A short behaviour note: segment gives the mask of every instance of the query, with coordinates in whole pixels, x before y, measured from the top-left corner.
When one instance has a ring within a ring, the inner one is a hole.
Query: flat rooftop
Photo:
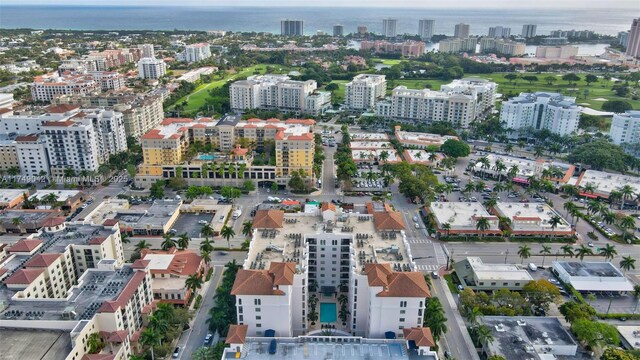
[[[269,269],[271,262],[295,262],[299,268],[306,266],[304,259],[305,254],[304,247],[299,241],[296,247],[296,237],[305,238],[311,237],[315,234],[332,234],[337,237],[350,238],[355,251],[365,251],[364,259],[376,263],[392,263],[413,267],[412,256],[404,231],[395,231],[391,237],[389,231],[376,231],[372,215],[364,214],[345,214],[337,218],[334,226],[330,227],[322,221],[322,217],[308,214],[300,213],[290,214],[285,212],[282,229],[257,229],[252,240],[247,257],[244,264],[244,269]],[[356,264],[356,271],[361,272],[364,268],[365,262],[359,260]],[[356,246],[356,234],[368,235],[366,239],[358,239],[362,246]]]
[[[503,356],[507,359],[541,359],[537,352],[543,353],[542,349],[555,346],[573,346],[577,349],[577,343],[563,326],[557,318],[547,317],[534,317],[530,316],[518,317],[496,316],[484,316],[479,319],[479,322],[487,326],[495,339],[489,346],[492,354],[499,354]]]
[[[511,223],[510,227],[515,231],[548,232],[554,231],[558,233],[571,231],[571,225],[566,221],[562,215],[545,203],[514,203],[498,202],[494,208],[501,216],[511,219]],[[558,225],[552,230],[550,219],[554,216],[558,216],[562,219],[562,223]]]
[[[495,224],[491,222],[491,226],[490,230],[498,230],[497,218],[488,212],[480,202],[432,202],[430,206],[430,210],[434,215],[439,226],[443,224],[447,223],[451,226],[451,230],[476,230],[476,222],[475,218],[487,217],[488,218],[496,218]]]
[[[481,280],[520,280],[524,282],[532,281],[534,280],[527,270],[522,268],[515,264],[486,264],[478,257],[468,257],[467,260],[477,278]]]
[[[86,225],[79,223],[66,223],[65,229],[63,231],[52,233],[45,232],[37,237],[43,240],[42,252],[51,253],[63,253],[68,245],[84,245],[94,238],[105,238],[115,233],[117,230],[106,228],[101,225]]]
[[[415,352],[407,350],[405,340],[362,339],[361,343],[318,342],[314,341],[300,341],[304,338],[277,338],[276,354],[269,354],[269,348],[272,338],[247,338],[243,348],[243,359],[250,360],[265,360],[269,359],[296,360],[302,359],[315,360],[341,359],[360,360],[384,359],[405,360],[415,359],[424,360],[435,360],[435,356],[418,356]],[[236,353],[228,350],[225,354],[225,359],[235,359]]]
[[[556,263],[566,271],[571,277],[625,277],[615,266],[608,262],[575,262],[557,261],[553,263]]]
[[[601,291],[622,292],[633,291],[633,284],[626,278],[622,272],[609,262],[591,262],[553,261],[553,267],[563,281],[570,283],[577,291]]]
[[[118,212],[124,210],[129,209],[130,206],[127,200],[123,199],[108,199],[103,201],[94,208],[90,213],[85,216],[83,220],[86,222],[90,222],[96,224],[102,224],[106,220],[115,218]]]
[[[395,131],[396,139],[402,143],[407,143],[417,145],[427,146],[431,145],[440,146],[447,140],[452,139],[456,140],[459,138],[457,136],[443,135],[427,133],[412,132],[402,131]]]
[[[38,321],[43,320],[74,321],[91,319],[105,301],[115,300],[134,275],[134,271],[128,264],[119,269],[114,270],[89,268],[80,278],[77,285],[73,286],[67,294],[67,298],[51,299],[44,299],[14,300],[10,298],[17,292],[0,285],[0,299],[6,306],[0,315],[0,323],[9,327],[12,320],[29,320]],[[63,318],[63,313],[75,312],[75,318]]]
[[[382,149],[374,150],[362,149],[358,149],[352,150],[352,158],[355,162],[362,161],[381,161],[380,157],[383,151],[387,151],[389,157],[385,160],[390,163],[402,161],[395,149],[391,148],[392,149]]]
[[[28,210],[8,209],[0,212],[0,222],[8,221],[11,222],[14,218],[19,218],[25,226],[29,227],[33,227],[44,220],[52,216],[62,216],[62,212],[57,211],[45,210]]]
[[[504,164],[507,168],[502,174],[506,174],[512,166],[516,166],[518,170],[516,176],[517,177],[525,179],[531,176],[540,176],[543,170],[553,167],[558,169],[564,173],[562,178],[565,183],[573,174],[574,166],[568,164],[556,162],[546,162],[542,160],[532,160],[503,155],[489,154],[484,156],[490,161],[491,168],[482,170],[482,163],[477,162],[475,166],[475,171],[485,171],[488,173],[495,173],[493,167],[498,160]]]
[[[403,154],[406,161],[410,163],[414,163],[431,164],[431,161],[429,160],[431,153],[425,150],[421,149],[405,149]],[[435,161],[438,162],[444,158],[444,155],[441,153],[435,153],[436,157],[437,157]]]
[[[52,193],[58,197],[58,201],[64,201],[70,198],[72,198],[80,194],[82,192],[78,190],[53,190],[43,189],[37,191],[29,197],[31,200],[36,199],[41,199]]]
[[[182,203],[180,200],[156,200],[152,205],[147,208],[133,208],[118,211],[114,218],[123,223],[124,227],[139,228],[145,228],[149,227],[158,228],[162,228],[167,224],[169,220],[179,209]]]
[[[5,203],[12,201],[26,193],[28,193],[28,189],[0,189],[0,204]]]
[[[381,133],[351,133],[350,136],[352,141],[389,141],[389,137],[387,134]]]
[[[4,329],[0,328],[0,353],[3,360],[54,360],[65,359],[72,349],[70,332],[50,330],[32,330]]]
[[[606,196],[612,191],[624,185],[628,185],[632,187],[635,193],[640,193],[640,177],[638,177],[627,175],[610,173],[593,170],[586,170],[580,177],[576,184],[577,185],[583,187],[589,184],[593,185],[596,189],[594,193]]]
[[[640,349],[640,326],[617,326],[616,328],[622,337],[622,341],[630,347],[634,349]]]
[[[351,149],[388,149],[393,150],[393,147],[390,142],[384,141],[351,141],[350,144]]]

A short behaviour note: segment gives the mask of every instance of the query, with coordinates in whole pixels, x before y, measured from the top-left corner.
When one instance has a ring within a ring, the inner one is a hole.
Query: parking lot
[[[176,229],[175,233],[178,235],[185,233],[187,233],[189,237],[194,238],[200,238],[200,231],[203,225],[198,222],[204,221],[211,222],[213,218],[213,214],[209,213],[181,213],[177,219],[174,223],[172,229]]]

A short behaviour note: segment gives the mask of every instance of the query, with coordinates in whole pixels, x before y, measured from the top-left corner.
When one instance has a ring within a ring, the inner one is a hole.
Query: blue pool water
[[[214,155],[201,155],[197,157],[201,160],[208,161],[212,161],[216,159],[217,157]]]
[[[320,303],[320,322],[323,323],[329,323],[336,322],[337,318],[337,307],[335,303]]]

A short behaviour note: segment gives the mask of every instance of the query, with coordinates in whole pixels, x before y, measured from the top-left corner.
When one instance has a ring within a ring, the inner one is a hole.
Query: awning
[[[267,337],[275,337],[275,330],[271,329],[269,329],[265,331],[264,336]]]
[[[518,177],[514,177],[512,180],[512,182],[514,182],[524,184],[529,184],[529,181],[527,179]]]
[[[385,338],[388,339],[396,339],[396,333],[392,331],[388,331],[386,332],[385,333]]]
[[[582,192],[580,192],[579,195],[585,197],[593,199],[597,199],[598,197],[598,196],[593,194]]]

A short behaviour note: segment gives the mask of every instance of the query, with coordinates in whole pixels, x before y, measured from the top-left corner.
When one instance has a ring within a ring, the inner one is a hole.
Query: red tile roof
[[[38,140],[39,136],[34,134],[30,134],[32,135],[28,135],[18,136],[14,139],[18,142],[33,142]]]
[[[89,240],[88,239],[88,244],[93,245],[99,245],[106,241],[107,239],[107,237],[94,237]]]
[[[228,332],[225,343],[228,344],[244,344],[248,328],[248,325],[237,325],[233,324],[229,326]]]
[[[18,270],[8,278],[4,280],[4,284],[27,285],[34,281],[34,280],[46,270],[42,268],[29,268],[27,269],[20,269]]]
[[[271,262],[269,270],[269,273],[273,275],[274,279],[273,284],[276,285],[293,285],[294,276],[296,267],[296,263],[292,262]]]
[[[53,227],[58,226],[64,223],[66,219],[64,218],[66,217],[51,217],[53,218],[49,218],[43,222],[43,226],[46,227]]]
[[[164,137],[164,136],[160,134],[160,130],[158,129],[152,129],[142,136],[141,139],[163,139]]]
[[[169,125],[173,123],[190,123],[194,120],[191,118],[166,118],[160,123],[163,125]]]
[[[173,255],[172,259],[166,270],[152,270],[152,273],[159,274],[173,274],[187,276],[197,274],[203,264],[202,257],[193,251],[189,250],[176,251],[174,247],[173,251],[153,250],[146,249],[142,250],[141,258],[146,261],[146,255],[150,254]]]
[[[43,267],[47,267],[54,263],[58,259],[63,255],[60,253],[41,253],[43,254],[38,254],[34,256],[28,261],[24,265],[24,267],[29,268]]]
[[[104,227],[105,226],[113,226],[117,224],[118,224],[118,219],[108,219],[103,222]]]
[[[118,330],[120,331],[116,331],[109,333],[105,340],[108,342],[124,343],[128,336],[128,332],[125,330]]]
[[[103,303],[101,307],[99,308],[99,312],[104,312],[111,313],[115,312],[119,308],[126,306],[127,303],[136,292],[140,284],[142,283],[146,276],[146,273],[142,271],[136,271],[133,276],[115,300],[111,301],[107,301]]]
[[[370,286],[384,286],[388,285],[388,276],[392,273],[390,265],[389,263],[381,264],[370,263],[365,265],[364,271],[368,278],[368,282]]]
[[[15,243],[10,247],[6,251],[10,253],[15,252],[31,252],[37,248],[42,244],[42,241],[37,239],[21,239]]]
[[[258,210],[255,214],[252,227],[259,229],[274,229],[283,227],[284,211],[282,210]]]
[[[135,261],[134,262],[131,267],[134,269],[145,269],[150,263],[150,261],[148,260],[139,259]]]
[[[240,269],[237,274],[231,292],[232,295],[284,295],[284,292],[278,289],[274,289],[274,276],[267,270],[250,270]]]
[[[374,212],[373,215],[375,227],[377,231],[384,230],[404,230],[405,228],[404,222],[401,213],[394,211],[389,212]]]
[[[53,114],[60,114],[75,110],[80,108],[80,106],[78,105],[65,104],[61,104],[59,105],[51,105],[45,108],[46,111]]]
[[[421,272],[393,272],[388,277],[388,285],[383,291],[377,294],[377,296],[384,297],[415,297],[424,298],[431,297],[431,295],[423,275]]]
[[[426,327],[417,327],[412,328],[407,328],[403,329],[403,332],[405,340],[413,340],[418,347],[424,346],[429,347],[435,347],[435,342],[432,335],[430,328]]]

